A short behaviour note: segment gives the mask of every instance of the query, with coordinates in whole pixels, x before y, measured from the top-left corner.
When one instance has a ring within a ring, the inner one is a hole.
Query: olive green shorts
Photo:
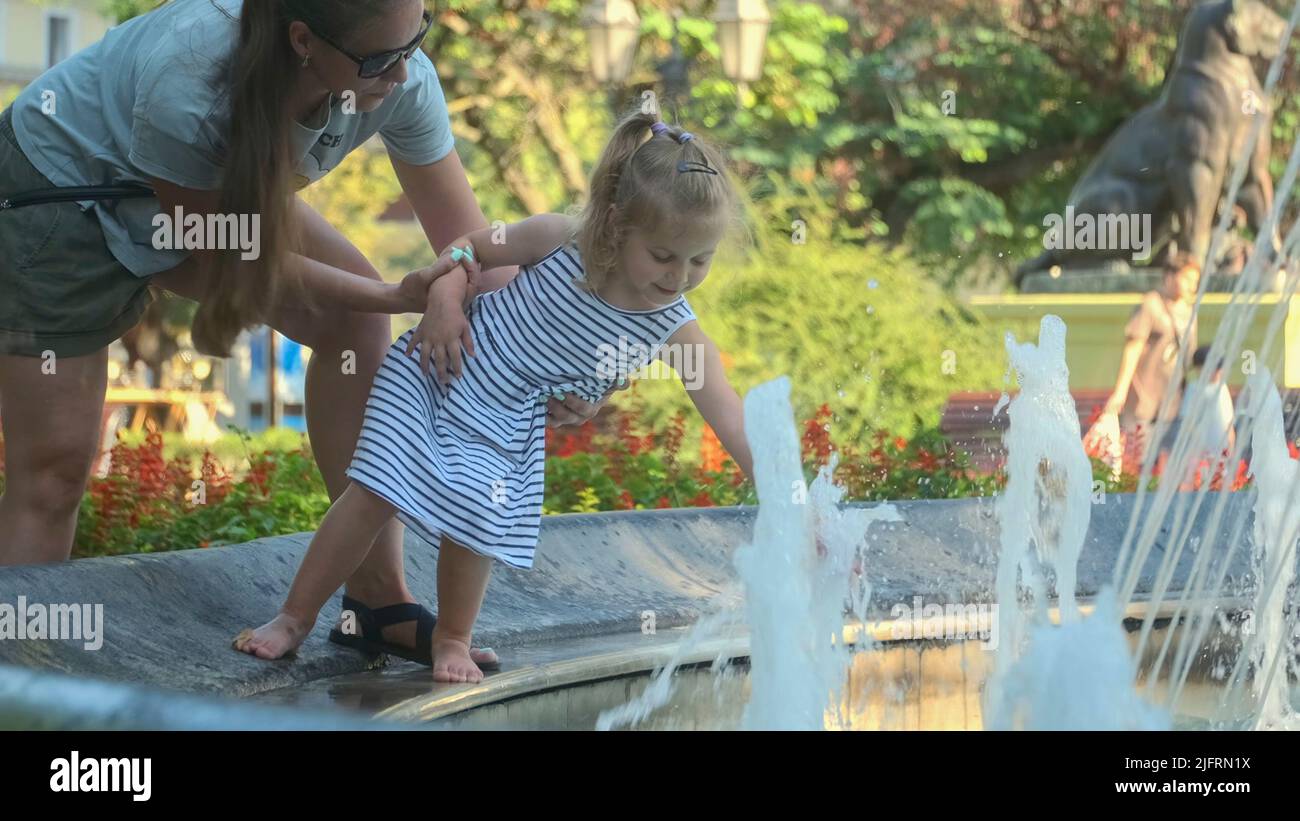
[[[134,276],[111,254],[94,211],[84,211],[75,203],[51,203],[0,211],[0,355],[41,356],[50,350],[57,356],[71,357],[87,355],[103,349],[135,325],[153,298],[148,289],[149,279]],[[31,164],[17,143],[12,124],[12,110],[0,113],[0,197],[54,185]]]

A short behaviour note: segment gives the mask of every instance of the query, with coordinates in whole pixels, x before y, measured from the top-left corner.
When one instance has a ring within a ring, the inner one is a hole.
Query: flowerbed
[[[330,504],[305,437],[239,435],[243,458],[231,459],[229,442],[221,456],[165,441],[155,432],[138,441],[121,441],[112,448],[105,474],[91,479],[82,503],[74,550],[76,557],[207,547],[315,529]],[[685,418],[679,414],[660,432],[639,431],[628,414],[613,412],[581,427],[547,430],[545,514],[747,504],[757,503],[753,488],[706,426],[698,442],[687,442]],[[972,467],[969,454],[955,449],[938,431],[926,430],[908,439],[877,430],[863,443],[837,443],[832,435],[836,419],[825,404],[801,424],[801,442],[806,480],[834,456],[836,477],[849,501],[958,498],[995,495],[1006,483],[1001,466],[985,472]],[[1183,487],[1196,490],[1206,481],[1219,490],[1231,474],[1230,490],[1246,488],[1251,480],[1244,460],[1232,470],[1221,460],[1203,463]],[[1117,478],[1101,460],[1093,459],[1095,486],[1110,492],[1134,492],[1139,480],[1137,459],[1129,453]],[[1157,465],[1148,487],[1155,488],[1164,470],[1163,458]],[[1292,458],[1300,456],[1293,442],[1289,445]],[[4,486],[4,472],[0,469],[0,493]]]

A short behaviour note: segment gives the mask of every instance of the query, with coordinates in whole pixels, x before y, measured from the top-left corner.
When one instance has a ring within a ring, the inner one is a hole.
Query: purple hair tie
[[[652,133],[657,136],[668,133],[670,129],[668,125],[662,122],[656,122],[651,127]],[[683,131],[680,135],[675,138],[681,145],[693,139],[694,135],[692,133]]]

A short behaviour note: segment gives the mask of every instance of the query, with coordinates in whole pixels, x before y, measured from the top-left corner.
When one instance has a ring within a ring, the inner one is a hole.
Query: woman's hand
[[[597,403],[591,403],[571,394],[548,400],[547,427],[558,427],[583,424],[596,416],[616,391],[630,388],[630,381],[625,381],[624,384],[613,387]]]
[[[427,303],[429,289],[436,280],[459,267],[463,267],[472,287],[481,271],[477,254],[467,236],[459,239],[447,248],[433,265],[408,273],[396,287],[397,313],[414,313],[424,311]]]
[[[418,345],[420,352],[420,363],[423,374],[430,375],[430,361],[437,372],[439,381],[446,385],[450,382],[449,374],[459,378],[462,374],[461,343],[469,356],[475,355],[469,321],[466,315],[463,300],[456,295],[464,293],[464,288],[457,289],[449,286],[442,294],[437,287],[430,290],[426,312],[408,342],[406,355],[411,356]]]
[[[469,235],[464,235],[456,240],[443,250],[438,259],[430,269],[435,279],[459,266],[465,269],[471,287],[476,283],[481,272],[480,255],[471,240]]]
[[[431,266],[408,273],[399,284],[395,286],[396,298],[396,313],[415,313],[422,312],[427,304],[429,286],[441,275],[434,273],[435,267]]]

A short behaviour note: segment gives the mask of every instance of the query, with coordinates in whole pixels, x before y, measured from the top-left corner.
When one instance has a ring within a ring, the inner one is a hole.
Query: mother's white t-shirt
[[[155,10],[110,29],[102,40],[53,67],[28,86],[13,103],[13,124],[18,143],[34,166],[56,186],[78,186],[147,181],[151,176],[193,189],[214,190],[220,187],[225,141],[229,126],[229,69],[239,36],[240,0],[174,0]],[[300,188],[321,178],[354,149],[378,132],[392,156],[418,166],[444,159],[454,148],[447,106],[435,68],[427,56],[418,50],[408,62],[408,78],[373,112],[362,114],[335,97],[320,108],[308,126],[295,122],[291,136]],[[95,208],[111,253],[130,271],[143,278],[177,266],[190,252],[154,248],[154,219],[161,209],[156,198],[79,203],[83,210]]]

